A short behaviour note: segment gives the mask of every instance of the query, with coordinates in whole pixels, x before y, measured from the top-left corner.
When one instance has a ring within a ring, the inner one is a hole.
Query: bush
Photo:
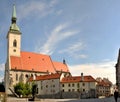
[[[21,82],[19,83],[17,83],[14,87],[14,89],[15,93],[19,95],[20,98],[21,94],[24,98],[25,97],[29,95],[31,95],[32,91],[32,90],[31,86],[27,83],[25,84]]]

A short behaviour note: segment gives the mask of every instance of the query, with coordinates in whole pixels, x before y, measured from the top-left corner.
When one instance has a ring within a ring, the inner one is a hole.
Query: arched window
[[[17,47],[17,43],[16,38],[13,42],[13,47]]]
[[[18,74],[16,74],[16,81],[18,81]]]

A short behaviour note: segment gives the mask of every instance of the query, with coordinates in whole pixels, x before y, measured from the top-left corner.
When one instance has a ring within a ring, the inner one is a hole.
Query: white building
[[[85,98],[96,97],[96,80],[91,76],[69,76],[71,75],[64,76],[64,74],[55,73],[57,74],[53,74],[47,75],[37,76],[35,80],[33,80],[32,76],[29,81],[30,82],[32,83],[33,82],[37,85],[37,89],[38,91],[37,95],[40,97],[58,98]]]
[[[68,98],[72,97],[77,98],[75,97],[83,98],[96,97],[96,87],[97,83],[95,79],[91,76],[83,76],[83,73],[82,76],[72,76],[64,77],[61,81],[62,93],[62,97],[66,97]]]
[[[37,94],[39,97],[43,97],[56,98],[60,98],[61,95],[60,91],[61,93],[60,82],[61,78],[64,77],[64,74],[56,73],[47,75],[36,76],[36,77],[34,80],[32,76],[29,80],[29,82],[32,84],[33,83],[37,85]]]

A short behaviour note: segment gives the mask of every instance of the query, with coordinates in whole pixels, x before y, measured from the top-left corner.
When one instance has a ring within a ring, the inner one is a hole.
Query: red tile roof
[[[65,64],[58,62],[53,62],[54,67],[56,70],[57,71],[62,71],[69,72],[69,70],[66,64]]]
[[[57,64],[51,60],[50,56],[42,54],[35,53],[31,52],[23,52],[22,50],[21,55],[21,57],[12,56],[10,57],[11,61],[11,69],[16,70],[22,70],[31,71],[44,72],[48,72],[55,73],[56,70],[60,70],[61,65],[62,66],[62,70],[66,72],[68,69],[68,67],[66,67],[59,62]]]
[[[85,82],[96,82],[96,80],[91,76],[83,76],[84,80],[83,78],[83,81],[82,81],[81,77],[82,78],[81,76],[76,76],[72,77],[64,77],[61,81],[61,83],[68,83],[72,82],[70,83],[75,82],[81,82],[79,81]]]
[[[36,81],[43,80],[56,79],[60,79],[61,74],[57,73],[53,74],[46,75],[36,76],[36,80],[35,78]],[[29,81],[33,81],[33,77],[32,76],[29,80]]]
[[[111,83],[107,82],[106,83],[103,79],[102,81],[96,82],[98,83],[97,86],[111,86]]]

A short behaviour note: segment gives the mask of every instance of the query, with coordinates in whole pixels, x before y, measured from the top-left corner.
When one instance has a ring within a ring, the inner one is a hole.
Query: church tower
[[[13,9],[11,21],[11,23],[6,39],[7,37],[7,58],[5,66],[5,76],[4,74],[5,86],[6,94],[8,94],[8,90],[10,86],[9,87],[10,83],[10,77],[11,65],[10,56],[13,56],[20,57],[21,45],[21,33],[19,28],[16,23],[17,19],[16,14],[16,10],[15,5],[13,5]]]
[[[8,44],[7,49],[8,47],[8,51],[7,54],[8,52],[8,57],[11,56],[18,56],[19,57],[20,56],[21,44],[21,33],[19,28],[16,23],[17,19],[16,14],[16,9],[14,4],[13,6],[13,11],[11,21],[11,25],[7,35]]]
[[[120,94],[120,48],[119,50],[117,63],[115,67],[116,67],[116,84],[118,88]]]

